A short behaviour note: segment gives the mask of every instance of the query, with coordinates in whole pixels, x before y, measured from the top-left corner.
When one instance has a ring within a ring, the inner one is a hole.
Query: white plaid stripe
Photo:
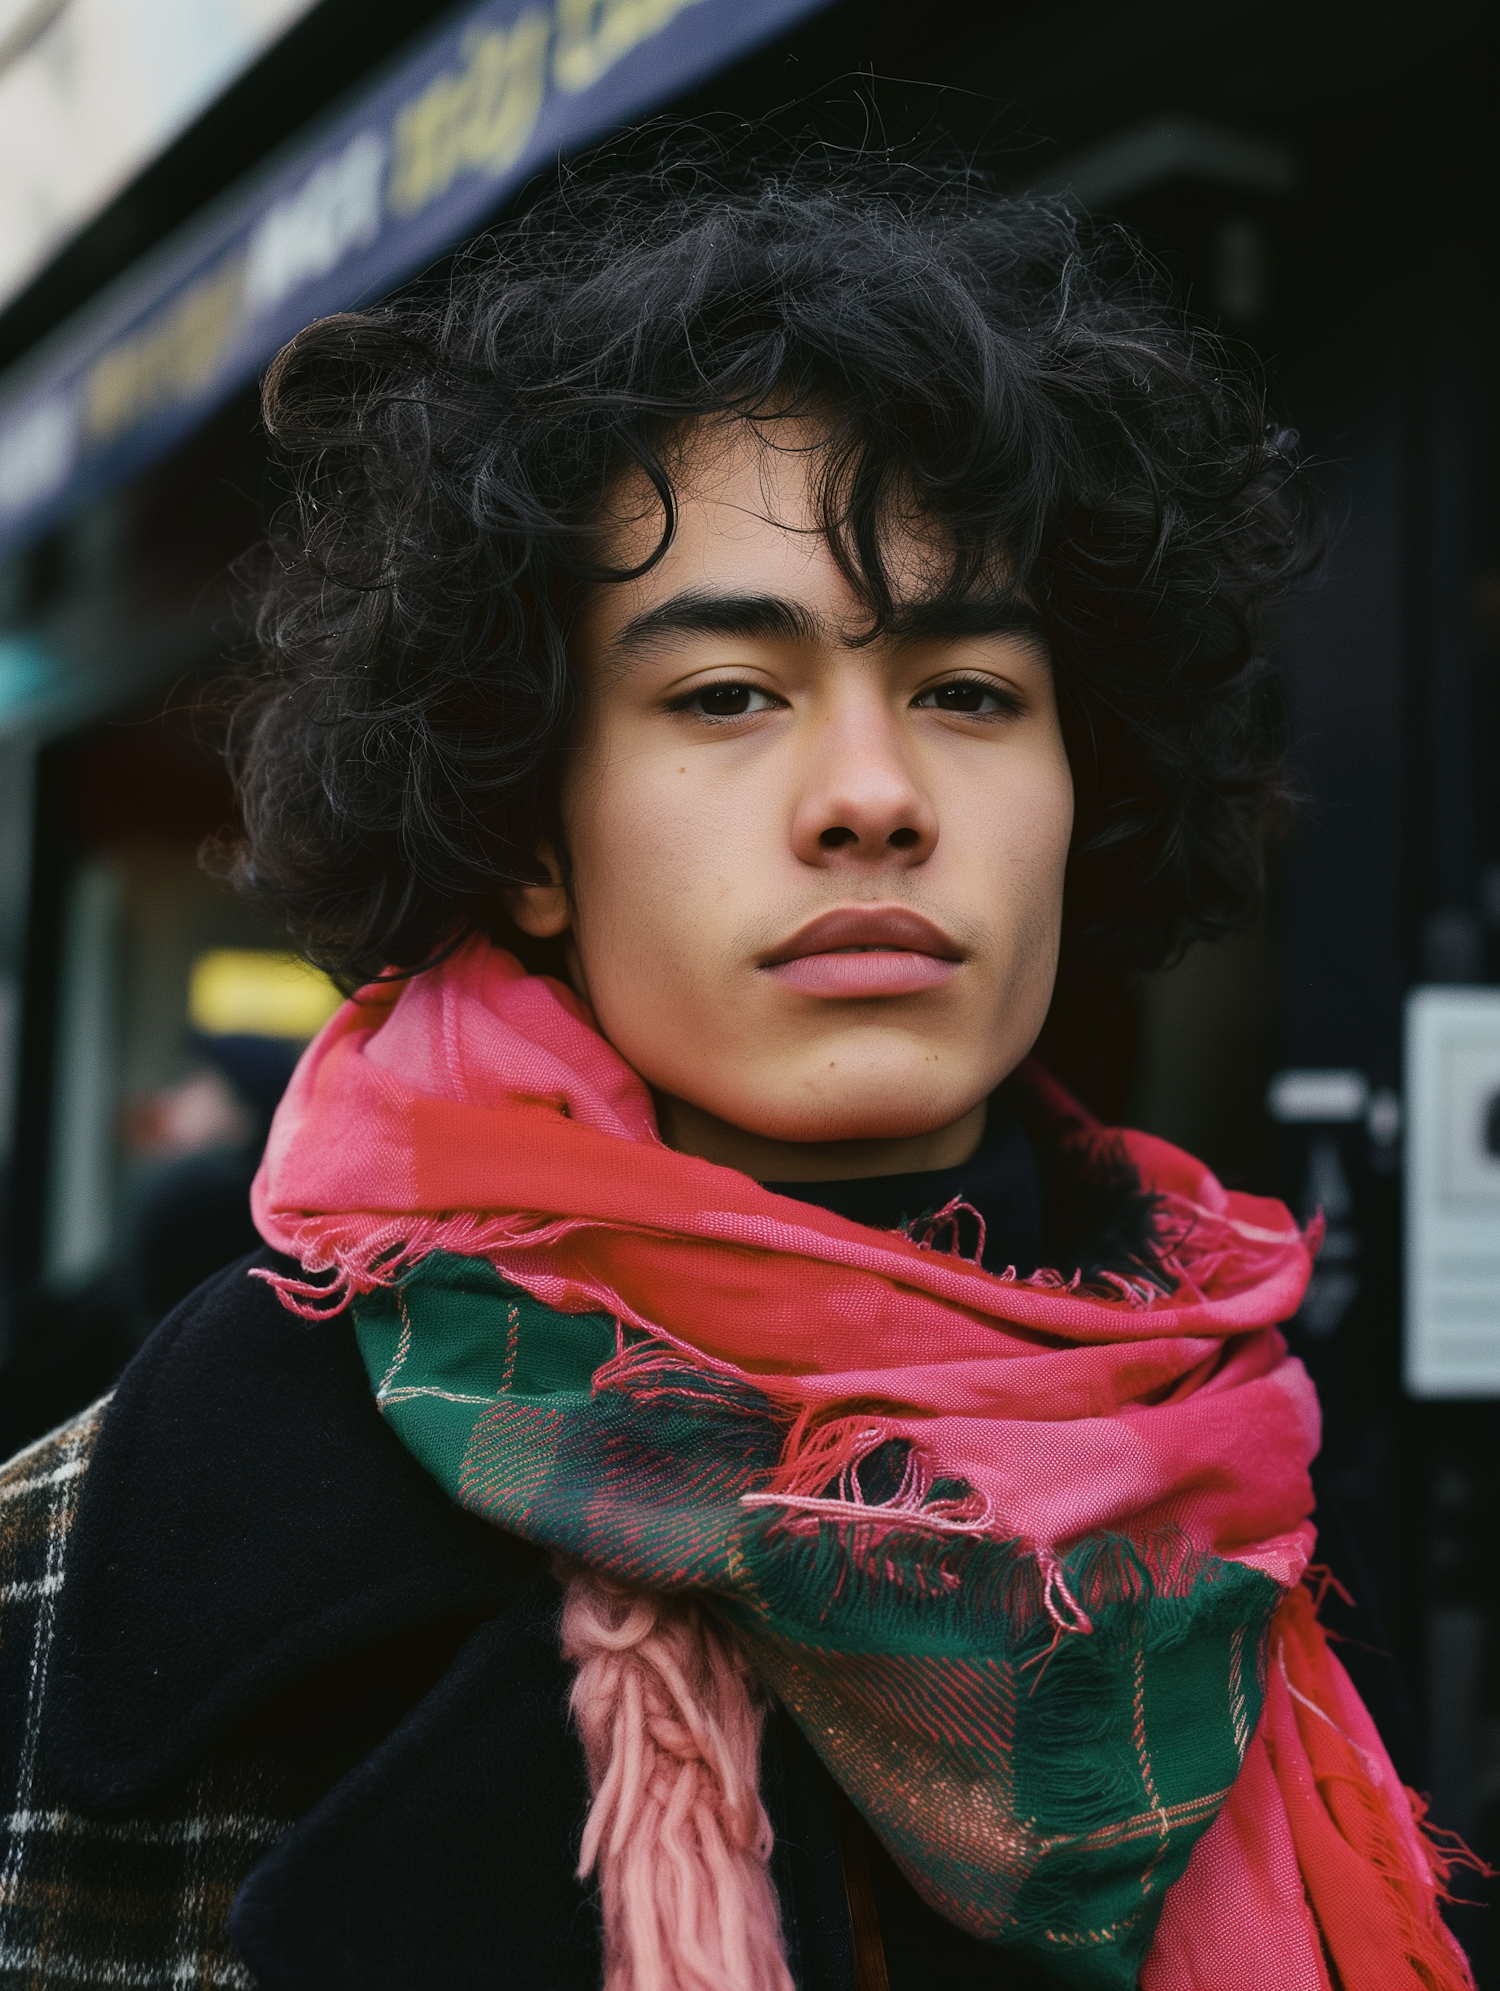
[[[286,1831],[286,1820],[252,1815],[223,1814],[162,1821],[131,1821],[127,1823],[91,1818],[63,1808],[27,1813],[14,1813],[0,1822],[0,1828],[21,1835],[37,1832],[117,1842],[122,1844],[179,1846],[194,1842],[219,1839],[249,1843],[272,1843]]]
[[[255,1980],[234,1958],[218,1961],[193,1955],[155,1965],[114,1964],[56,1949],[53,1945],[18,1948],[0,1941],[0,1974],[18,1976],[27,1983],[66,1984],[93,1987],[129,1987],[129,1991],[207,1991],[207,1987],[231,1987],[231,1991],[255,1991]]]
[[[38,1603],[27,1670],[27,1699],[23,1713],[22,1748],[13,1806],[16,1813],[26,1813],[32,1804],[41,1731],[40,1716],[55,1625],[55,1599],[62,1582],[64,1553],[82,1470],[95,1437],[104,1406],[101,1402],[53,1438],[62,1453],[57,1467],[34,1478],[50,1493],[45,1523],[45,1567],[42,1577],[5,1586],[12,1592],[33,1588]],[[0,1955],[6,1947],[5,1919],[10,1905],[16,1900],[32,1835],[22,1834],[10,1837],[0,1867]],[[6,1481],[28,1476],[15,1470],[37,1454],[33,1447],[7,1470]]]
[[[38,1474],[28,1476],[15,1474],[16,1458],[9,1462],[9,1468],[0,1483],[0,1506],[50,1487],[81,1477],[87,1466],[87,1458],[75,1457],[61,1465]],[[42,1440],[43,1445],[52,1440]]]

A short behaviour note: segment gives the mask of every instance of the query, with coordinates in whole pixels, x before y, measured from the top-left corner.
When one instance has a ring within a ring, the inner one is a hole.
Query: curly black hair
[[[304,950],[350,985],[382,971],[413,972],[476,927],[507,937],[502,888],[535,878],[539,842],[559,838],[553,803],[576,700],[568,659],[569,624],[586,591],[624,577],[598,565],[597,522],[614,480],[631,467],[656,491],[662,552],[673,534],[675,446],[703,418],[815,412],[828,433],[819,490],[827,542],[878,632],[901,618],[882,549],[915,502],[949,552],[943,595],[960,600],[1002,569],[1044,620],[1078,798],[1065,904],[1065,962],[1116,973],[1159,964],[1188,940],[1229,930],[1256,907],[1264,823],[1280,792],[1277,710],[1264,657],[1268,611],[1314,563],[1321,529],[1309,490],[1252,377],[1174,308],[1134,239],[1056,200],[1007,197],[974,172],[824,150],[748,169],[707,157],[697,135],[668,132],[647,167],[561,180],[524,214],[462,255],[446,283],[312,325],[282,350],[264,381],[264,421],[296,490],[273,527],[257,622],[259,665],[232,718],[228,747],[244,831],[220,859],[241,885],[279,907]]]

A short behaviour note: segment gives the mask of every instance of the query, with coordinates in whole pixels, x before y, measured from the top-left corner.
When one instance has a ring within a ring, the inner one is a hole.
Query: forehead
[[[608,623],[617,627],[660,601],[688,590],[773,594],[798,601],[841,624],[868,620],[868,612],[833,556],[827,537],[821,487],[828,470],[828,426],[799,415],[753,421],[737,418],[697,424],[677,441],[666,462],[677,510],[672,542],[648,572],[631,581],[609,584],[599,591],[598,609]],[[643,473],[633,469],[617,482],[601,519],[604,557],[610,565],[628,569],[648,560],[662,537],[661,501]],[[940,535],[930,522],[915,518],[893,521],[882,535],[882,560],[896,598],[919,598],[941,585],[947,567]]]

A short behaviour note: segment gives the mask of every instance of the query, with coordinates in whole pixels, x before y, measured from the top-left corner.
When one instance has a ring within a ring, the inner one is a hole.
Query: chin
[[[914,1086],[858,1092],[846,1098],[737,1100],[710,1109],[727,1122],[761,1138],[798,1143],[847,1143],[914,1138],[935,1133],[959,1120],[990,1088],[983,1088],[974,1096],[964,1093],[934,1098],[931,1093],[913,1099]]]

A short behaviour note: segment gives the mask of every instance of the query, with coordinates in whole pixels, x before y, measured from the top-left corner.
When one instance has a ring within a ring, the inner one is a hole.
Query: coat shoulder
[[[108,1403],[107,1397],[0,1466],[0,1991],[77,1991],[126,1984],[173,1984],[194,1991],[213,1986],[252,1991],[253,1979],[229,1948],[227,1922],[230,1902],[246,1871],[284,1834],[292,1820],[253,1763],[212,1763],[148,1812],[118,1821],[86,1814],[69,1803],[48,1773],[48,1710],[58,1606],[67,1580],[69,1535]]]
[[[37,1627],[52,1614],[43,1607],[61,1588],[67,1540],[76,1508],[79,1489],[91,1457],[109,1398],[104,1398],[48,1435],[32,1443],[0,1466],[0,1666],[21,1647],[33,1646]]]

